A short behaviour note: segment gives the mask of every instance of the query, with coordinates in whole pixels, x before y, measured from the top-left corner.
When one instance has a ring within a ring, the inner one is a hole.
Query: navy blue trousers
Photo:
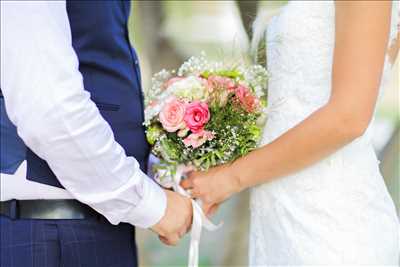
[[[0,267],[137,267],[137,256],[134,233],[134,228],[126,224],[122,224],[118,226],[114,226],[103,220],[20,220],[13,220],[7,217],[0,216],[1,245],[0,250]]]

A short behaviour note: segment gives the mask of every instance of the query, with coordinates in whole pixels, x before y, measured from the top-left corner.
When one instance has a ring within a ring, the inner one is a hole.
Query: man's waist
[[[12,200],[0,202],[0,214],[13,219],[37,219],[58,220],[81,219],[94,219],[99,220],[104,219],[104,217],[88,206],[76,200],[68,199],[70,200]]]

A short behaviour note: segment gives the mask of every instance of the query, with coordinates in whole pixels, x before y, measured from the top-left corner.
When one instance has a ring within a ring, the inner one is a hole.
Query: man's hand
[[[154,226],[152,228],[159,236],[160,240],[164,243],[168,245],[176,245],[184,234],[186,234],[190,228],[192,221],[192,207],[191,200],[177,193],[167,190],[165,190],[167,197],[167,208],[165,214],[161,220]]]

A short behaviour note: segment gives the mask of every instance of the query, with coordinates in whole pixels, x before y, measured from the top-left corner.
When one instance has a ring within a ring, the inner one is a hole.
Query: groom
[[[163,190],[144,174],[149,150],[143,127],[143,107],[138,60],[134,50],[129,45],[127,23],[131,4],[126,1],[1,1],[1,93],[0,99],[1,117],[1,193],[0,218],[1,240],[0,263],[2,267],[103,266],[130,267],[138,265],[132,225],[151,229],[156,232],[164,243],[175,244],[188,229],[191,221],[191,205],[189,200],[175,193]]]

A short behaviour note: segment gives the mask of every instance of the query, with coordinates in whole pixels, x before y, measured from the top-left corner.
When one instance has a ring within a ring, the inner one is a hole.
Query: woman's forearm
[[[362,124],[356,125],[352,122],[339,115],[336,106],[328,104],[317,111],[301,123],[284,134],[272,142],[252,152],[246,156],[238,160],[231,165],[231,174],[237,178],[240,189],[244,189],[300,170],[322,159],[361,135],[366,127]]]

